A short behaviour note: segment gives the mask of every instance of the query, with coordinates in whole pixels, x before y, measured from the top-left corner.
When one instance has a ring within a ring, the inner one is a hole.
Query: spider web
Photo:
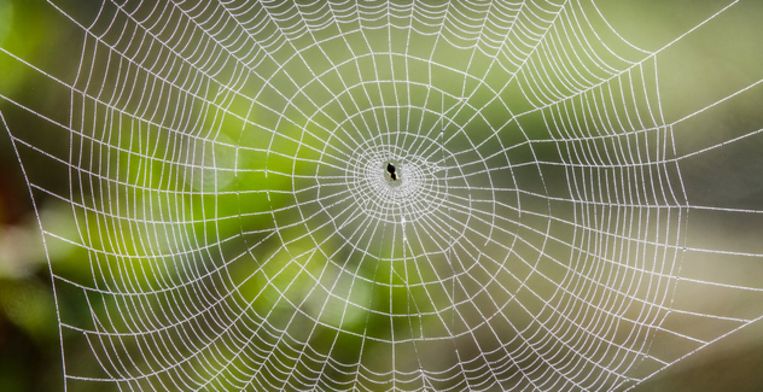
[[[760,80],[749,80],[723,95],[705,100],[684,114],[668,116],[661,82],[663,55],[746,4],[735,1],[721,6],[659,49],[645,50],[623,38],[594,1],[352,2],[153,1],[111,0],[92,6],[90,14],[65,2],[48,2],[83,38],[73,78],[45,70],[3,47],[1,57],[32,73],[66,100],[66,114],[40,112],[35,102],[1,92],[6,112],[1,121],[13,141],[33,199],[67,205],[66,224],[40,221],[45,247],[75,247],[89,273],[72,273],[49,260],[59,314],[65,387],[74,390],[93,384],[127,390],[390,390],[627,390],[696,351],[761,318],[760,245],[740,242],[718,243],[703,228],[706,223],[733,220],[760,228],[760,207],[724,199],[704,206],[701,190],[686,184],[685,172],[716,155],[758,140],[761,130],[748,124],[698,141],[686,135],[706,114],[759,91]],[[50,142],[22,136],[6,117],[15,111],[66,143],[64,155]],[[32,161],[60,174],[69,192],[60,193],[27,163]],[[72,314],[64,304],[77,303],[87,315]],[[86,347],[85,359],[70,353]],[[743,300],[757,305],[725,306]]]

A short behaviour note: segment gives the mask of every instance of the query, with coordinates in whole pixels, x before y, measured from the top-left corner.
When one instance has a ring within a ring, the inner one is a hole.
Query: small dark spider
[[[389,173],[392,180],[397,180],[396,170],[395,166],[390,163],[389,162],[386,168],[387,172]]]

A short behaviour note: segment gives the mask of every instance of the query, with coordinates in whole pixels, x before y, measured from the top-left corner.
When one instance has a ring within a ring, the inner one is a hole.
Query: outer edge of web
[[[61,378],[64,392],[68,390],[65,355],[64,352],[63,335],[59,304],[55,278],[53,273],[51,260],[49,254],[38,206],[34,198],[31,185],[18,149],[16,145],[16,141],[6,121],[2,111],[0,109],[0,127],[4,128],[9,138],[10,143],[26,185],[29,199],[33,207],[35,219],[39,232],[43,250],[48,267],[48,272],[51,283],[51,289],[55,307],[61,363]]]
[[[714,346],[717,342],[737,333],[738,332],[753,324],[757,323],[763,320],[763,314],[743,324],[738,326],[720,335],[700,346],[690,351],[679,357],[668,365],[664,366],[644,377],[635,384],[625,389],[624,392],[630,391],[637,387],[643,383],[648,381],[667,370],[672,368],[672,367],[681,363],[687,358],[711,346]]]

